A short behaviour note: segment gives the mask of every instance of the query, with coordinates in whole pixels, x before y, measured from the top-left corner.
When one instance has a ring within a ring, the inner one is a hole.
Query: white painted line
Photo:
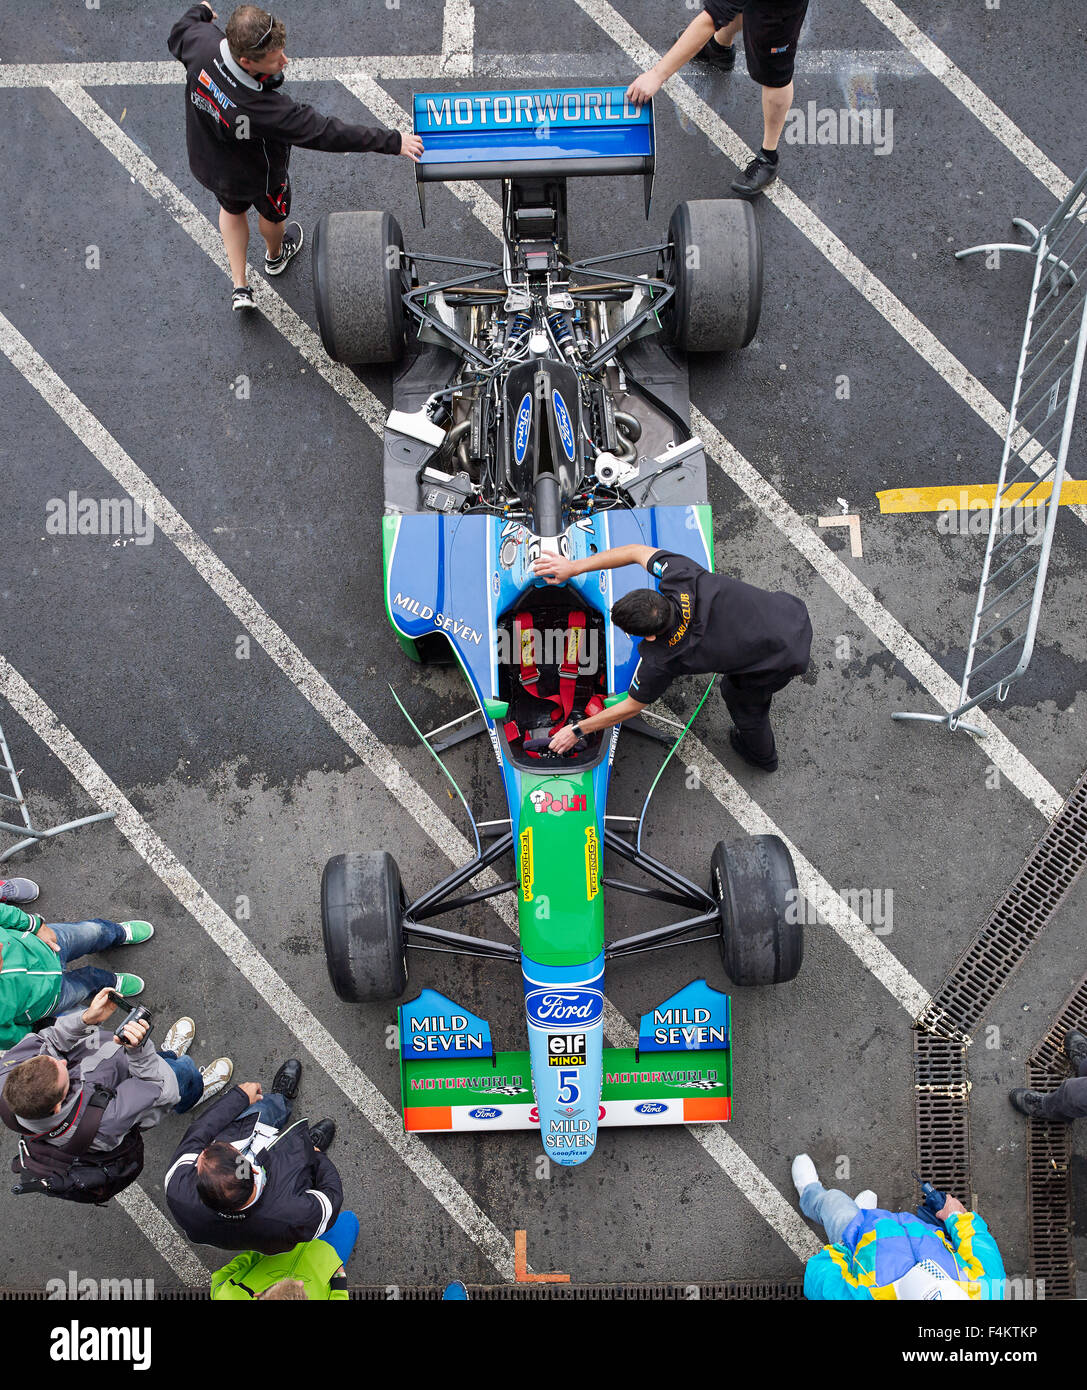
[[[1063,201],[1073,183],[972,80],[890,0],[861,0],[861,2],[944,87],[955,96],[1026,169],[1045,185],[1058,201]],[[1030,217],[1030,210],[1023,210],[1023,215]]]
[[[241,931],[234,921],[194,878],[100,766],[4,656],[0,654],[0,693],[101,808],[116,811],[114,824],[157,876],[320,1066],[505,1279],[514,1278],[513,1246],[417,1136],[404,1131],[401,1115]]]
[[[1009,412],[997,399],[787,185],[778,181],[763,193],[886,321],[946,382],[1003,441],[1009,425]],[[738,167],[743,168],[754,153],[678,73],[662,89],[685,115]],[[650,67],[660,56],[606,0],[574,0],[577,5],[628,55],[635,71]],[[1031,464],[1037,472],[1052,461],[1048,455],[1041,455]],[[1087,508],[1078,505],[1070,509],[1087,524]],[[1027,437],[1021,430],[1016,439]]]
[[[443,75],[448,76],[464,76],[472,73],[475,33],[475,21],[474,8],[470,0],[445,0],[443,20],[442,47]]]
[[[401,106],[366,73],[341,78],[342,84],[383,124],[403,130],[412,129],[412,115]],[[468,205],[477,218],[497,239],[501,239],[502,218],[499,203],[476,182],[467,180],[452,182],[444,186],[449,192]]]
[[[774,834],[784,840],[794,860],[800,889],[811,904],[867,969],[915,1020],[931,1002],[931,996],[894,955],[881,937],[876,935],[762,809],[698,738],[689,732],[684,738],[678,754],[689,768],[697,769],[700,781],[748,834]]]
[[[192,1287],[209,1287],[211,1271],[203,1264],[189,1245],[177,1232],[139,1184],[132,1184],[117,1195],[116,1201],[186,1285]]]
[[[185,70],[177,60],[137,62],[84,62],[41,64],[0,64],[0,88],[27,88],[68,84],[94,87],[101,86],[184,85]],[[334,56],[290,59],[289,77],[294,82],[332,81],[362,71],[389,80],[434,79],[462,75],[456,71],[459,60],[455,54],[448,59],[439,54],[424,55]]]

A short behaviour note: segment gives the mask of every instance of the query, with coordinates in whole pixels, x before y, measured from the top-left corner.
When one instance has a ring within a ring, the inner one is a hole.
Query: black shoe
[[[732,72],[735,65],[735,44],[726,47],[718,44],[713,36],[690,61],[705,63],[722,72]],[[681,31],[676,36],[677,41],[685,31]]]
[[[1046,1119],[1042,1107],[1046,1097],[1041,1093],[1025,1088],[1015,1088],[1009,1092],[1010,1103],[1019,1112],[1031,1118],[1040,1119]]]
[[[314,1124],[309,1126],[310,1141],[316,1149],[322,1152],[326,1152],[333,1141],[336,1131],[336,1124],[330,1119],[324,1119]]]
[[[289,1100],[293,1100],[297,1097],[302,1071],[302,1063],[297,1059],[289,1059],[280,1066],[275,1075],[272,1086],[273,1093],[282,1095]]]
[[[742,177],[735,180],[730,185],[733,192],[745,198],[752,198],[763,192],[778,177],[778,164],[767,161],[761,154],[757,154],[747,166]]]
[[[778,769],[778,758],[775,750],[768,758],[759,757],[750,749],[737,729],[733,726],[729,732],[729,742],[736,753],[749,764],[767,772],[772,772]]]
[[[1077,1030],[1070,1030],[1065,1034],[1064,1045],[1064,1050],[1074,1070],[1078,1071],[1080,1066],[1087,1062],[1087,1035]]]
[[[247,285],[233,287],[231,306],[234,311],[256,308],[256,303],[252,288]]]
[[[292,259],[300,250],[304,240],[304,233],[302,227],[296,222],[291,222],[291,226],[296,229],[294,233],[287,231],[283,238],[280,255],[273,259],[269,259],[266,254],[264,265],[265,274],[271,276],[277,276],[283,273]]]

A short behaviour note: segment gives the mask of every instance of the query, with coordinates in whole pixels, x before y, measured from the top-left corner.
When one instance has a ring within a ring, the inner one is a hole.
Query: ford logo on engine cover
[[[573,426],[565,402],[558,391],[554,389],[552,398],[562,446],[569,460],[573,462],[575,457],[574,438]]]
[[[514,437],[514,448],[515,460],[519,464],[523,461],[528,445],[532,410],[531,395],[526,392],[519,406],[515,424]]]
[[[603,1014],[603,996],[600,990],[590,989],[554,987],[534,989],[526,994],[526,1009],[530,1022],[544,1028],[575,1023],[584,1026],[594,1024]]]
[[[468,1113],[470,1117],[477,1120],[490,1120],[498,1118],[502,1115],[501,1109],[490,1106],[482,1106],[471,1109]]]
[[[634,1107],[636,1113],[646,1115],[653,1115],[665,1113],[669,1107],[666,1104],[657,1102],[643,1102]]]

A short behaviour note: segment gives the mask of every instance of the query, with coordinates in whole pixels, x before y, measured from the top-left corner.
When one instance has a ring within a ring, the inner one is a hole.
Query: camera
[[[121,1039],[121,1033],[127,1025],[146,1021],[148,1025],[148,1036],[153,1028],[153,1020],[150,1011],[144,1007],[137,1004],[114,1030],[114,1034],[123,1047],[127,1048],[131,1046]],[[126,999],[115,991],[109,991],[109,997],[113,1003],[122,1006],[128,1003]]]

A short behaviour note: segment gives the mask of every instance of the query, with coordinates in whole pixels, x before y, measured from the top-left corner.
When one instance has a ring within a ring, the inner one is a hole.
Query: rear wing
[[[655,164],[655,127],[652,101],[639,107],[626,101],[624,87],[601,86],[500,91],[416,93],[413,101],[413,129],[423,138],[426,149],[415,170],[421,211],[426,183],[474,179],[641,174],[644,180],[646,216],[650,208]]]

